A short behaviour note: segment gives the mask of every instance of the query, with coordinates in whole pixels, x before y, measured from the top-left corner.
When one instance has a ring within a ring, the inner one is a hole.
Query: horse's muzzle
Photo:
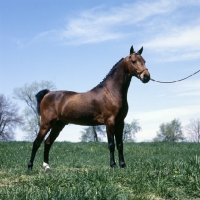
[[[150,74],[147,68],[146,68],[140,72],[137,73],[137,77],[144,83],[145,83],[149,82],[150,78]]]
[[[143,83],[148,83],[150,79],[150,75],[144,74],[143,79]]]
[[[145,83],[149,82],[150,78],[150,74],[148,75],[149,74],[144,74],[142,79],[141,79],[143,83]]]

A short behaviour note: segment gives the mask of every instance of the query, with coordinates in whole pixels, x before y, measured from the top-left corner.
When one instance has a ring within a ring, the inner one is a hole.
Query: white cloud
[[[193,50],[197,50],[199,45],[200,45],[200,37],[198,37],[200,34],[200,27],[198,24],[196,27],[180,28],[178,30],[174,30],[174,31],[170,33],[170,31],[164,35],[158,37],[153,40],[151,40],[151,42],[145,44],[146,47],[157,49],[157,51],[169,49],[169,47],[173,51],[177,49],[179,49],[186,46],[192,49]]]
[[[108,40],[118,39],[126,36],[131,33],[126,32],[127,29],[124,26],[136,24],[147,19],[148,18],[155,15],[159,15],[170,12],[176,8],[177,4],[172,1],[164,1],[160,1],[150,2],[139,2],[131,4],[124,4],[123,6],[119,7],[112,8],[108,10],[104,11],[102,7],[93,9],[80,13],[77,17],[69,19],[65,29],[60,32],[63,40],[69,39],[71,43],[96,43]]]
[[[88,10],[82,12],[76,16],[69,18],[67,23],[65,27],[59,30],[53,31],[47,31],[43,33],[38,34],[36,38],[46,36],[48,33],[51,37],[53,36],[65,43],[81,44],[86,43],[96,43],[108,40],[113,40],[125,37],[130,34],[133,34],[130,32],[128,32],[126,26],[132,26],[133,24],[137,25],[141,25],[152,16],[156,16],[159,18],[164,14],[173,12],[178,7],[184,5],[180,2],[169,1],[159,0],[161,1],[147,2],[149,1],[143,2],[139,1],[135,3],[129,4],[125,4],[120,7],[116,7],[108,9],[106,9],[106,6],[99,7]],[[183,4],[186,6],[186,3]]]
[[[145,48],[148,48],[154,51],[161,53],[167,54],[167,58],[169,61],[169,54],[170,56],[170,61],[179,60],[187,60],[196,58],[200,57],[200,50],[199,52],[200,46],[200,36],[199,38],[200,32],[200,25],[195,25],[197,26],[189,27],[191,26],[185,27],[179,27],[175,29],[171,30],[170,30],[166,33],[164,33],[160,34],[153,39],[148,42],[144,43]]]
[[[158,0],[156,1],[136,1],[135,3],[127,4],[123,4],[122,6],[112,7],[101,6],[88,10],[83,11],[73,16],[68,17],[66,24],[59,29],[54,29],[45,31],[38,34],[33,38],[31,42],[42,41],[55,41],[65,45],[71,44],[78,45],[92,43],[99,43],[112,40],[126,40],[133,37],[136,43],[142,43],[144,47],[149,49],[154,53],[159,51],[159,57],[160,61],[166,61],[187,60],[200,58],[200,24],[200,20],[198,16],[200,14],[193,15],[189,8],[196,9],[200,6],[200,1],[193,0],[189,1]],[[189,12],[185,13],[185,8],[188,8]]]

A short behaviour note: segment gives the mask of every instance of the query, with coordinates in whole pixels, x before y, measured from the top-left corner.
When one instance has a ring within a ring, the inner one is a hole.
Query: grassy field
[[[26,142],[0,142],[0,199],[19,200],[63,200],[78,199],[82,200],[103,199],[107,200],[154,199],[158,200],[163,199],[200,199],[200,145],[188,143],[125,143],[124,148],[125,159],[127,164],[126,169],[117,168],[112,170],[109,166],[109,154],[106,143],[78,143],[56,142],[53,146],[50,153],[50,161],[51,173],[45,173],[42,167],[43,157],[43,145],[39,150],[36,156],[34,167],[32,172],[27,172],[27,165],[31,151],[32,143]]]

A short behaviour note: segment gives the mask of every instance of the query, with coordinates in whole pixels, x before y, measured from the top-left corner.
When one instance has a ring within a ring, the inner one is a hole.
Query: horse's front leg
[[[119,159],[119,163],[120,167],[124,168],[126,165],[124,160],[123,149],[123,133],[124,125],[124,121],[120,123],[119,123],[116,129],[115,135],[117,147]]]
[[[110,165],[111,167],[115,167],[117,166],[115,160],[114,155],[115,147],[114,136],[115,126],[114,128],[114,123],[110,122],[109,121],[106,125],[107,136],[108,140],[108,146],[110,153]]]

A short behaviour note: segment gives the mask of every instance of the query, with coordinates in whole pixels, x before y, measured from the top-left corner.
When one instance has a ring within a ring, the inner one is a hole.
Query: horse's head
[[[135,76],[140,79],[143,83],[147,83],[150,79],[150,74],[148,70],[145,65],[145,61],[143,57],[141,55],[143,50],[143,46],[138,52],[134,52],[133,46],[131,46],[130,51],[130,55],[125,58],[127,69],[129,74],[132,74],[130,75]]]

